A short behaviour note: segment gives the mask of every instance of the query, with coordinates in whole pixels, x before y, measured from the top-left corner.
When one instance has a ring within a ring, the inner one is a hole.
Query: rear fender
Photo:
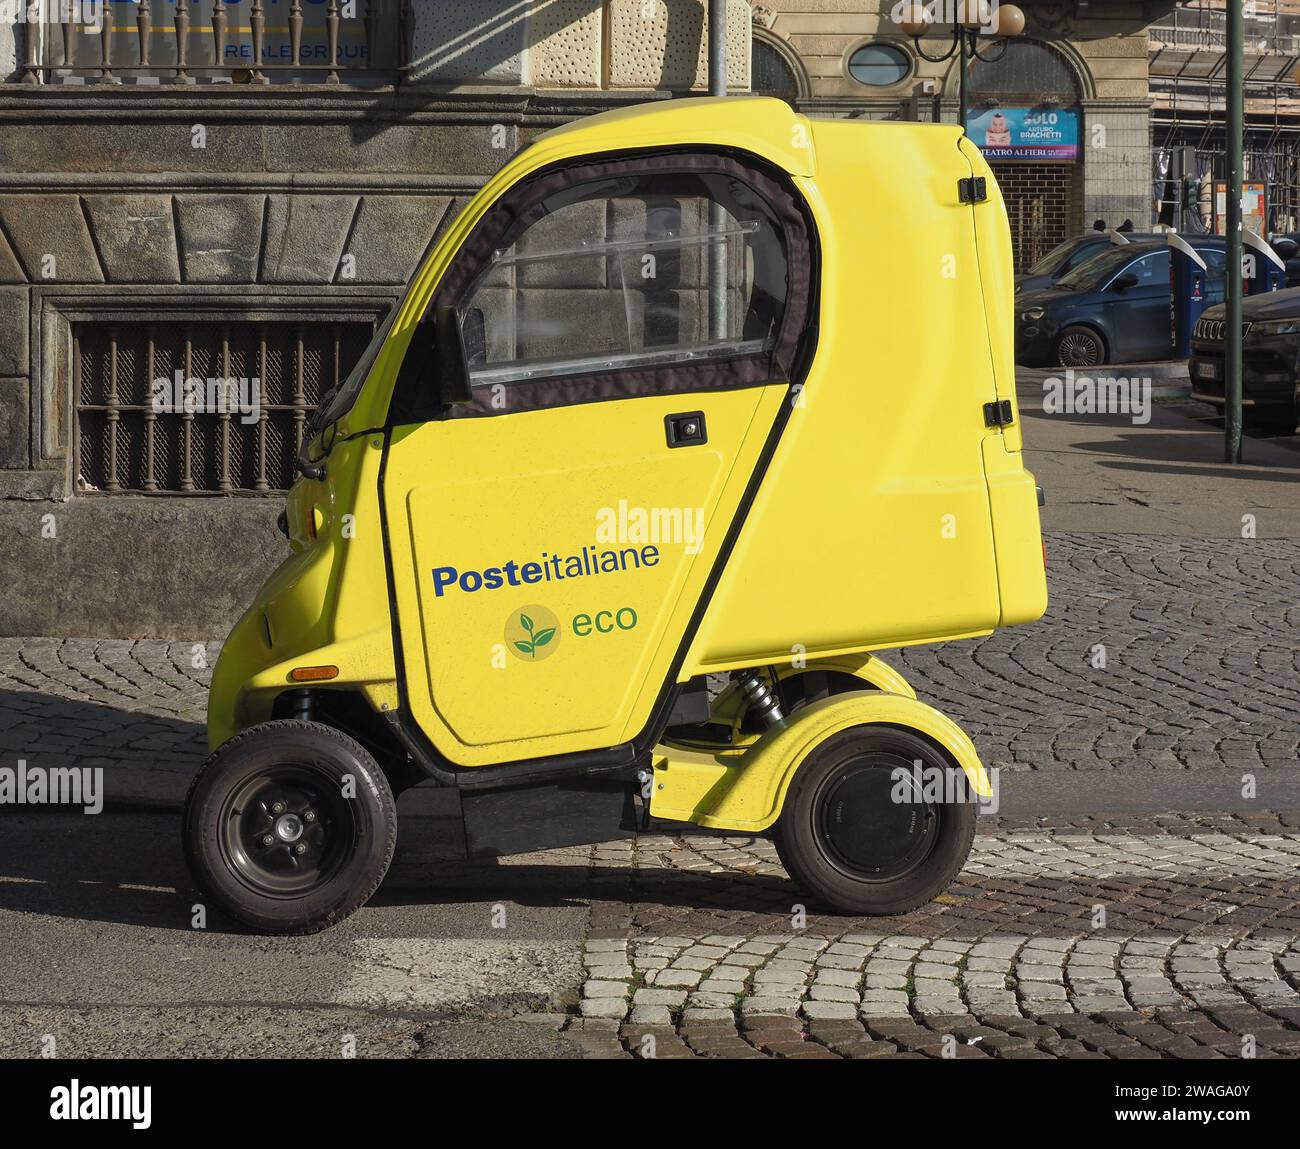
[[[748,749],[717,752],[696,751],[661,745],[655,752],[651,813],[655,817],[690,822],[707,828],[755,833],[769,829],[779,817],[795,771],[817,745],[851,727],[874,724],[904,728],[921,735],[938,747],[953,764],[962,770],[971,789],[983,798],[993,796],[989,777],[970,738],[947,716],[914,698],[874,691],[844,693],[812,703],[764,734]]]

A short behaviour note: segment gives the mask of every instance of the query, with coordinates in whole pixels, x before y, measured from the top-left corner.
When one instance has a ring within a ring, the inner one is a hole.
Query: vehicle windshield
[[[1132,246],[1109,247],[1081,264],[1056,281],[1056,286],[1070,290],[1095,290],[1139,255],[1163,249],[1155,247],[1143,251]]]
[[[303,443],[305,451],[307,442],[324,428],[337,421],[351,409],[392,327],[405,299],[405,293],[403,298],[393,306],[351,371],[338,385],[325,393],[310,421]]]
[[[1054,248],[1028,269],[1028,274],[1036,276],[1051,274],[1066,256],[1079,242],[1078,238],[1065,241]]]

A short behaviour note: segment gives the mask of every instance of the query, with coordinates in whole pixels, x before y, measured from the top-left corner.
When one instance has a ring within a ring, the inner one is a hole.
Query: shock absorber
[[[309,689],[299,689],[284,692],[277,700],[277,711],[284,711],[275,716],[311,721],[316,718],[316,709],[314,692]]]
[[[765,727],[775,726],[785,719],[780,702],[775,693],[753,668],[741,672],[738,679],[740,688],[748,704],[747,713],[751,714]]]

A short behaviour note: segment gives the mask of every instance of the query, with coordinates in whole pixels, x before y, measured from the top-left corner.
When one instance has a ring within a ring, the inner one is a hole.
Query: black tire
[[[894,772],[901,767],[910,778],[916,760],[925,770],[938,769],[946,779],[956,769],[930,741],[905,729],[867,724],[838,733],[816,747],[797,768],[774,834],[777,851],[790,876],[802,887],[839,912],[868,915],[904,914],[939,895],[962,869],[971,849],[978,810],[972,793],[968,796],[963,777],[957,780],[952,802],[891,801],[890,794],[900,784]]]
[[[341,921],[366,902],[382,882],[394,852],[397,828],[396,808],[388,782],[370,754],[352,738],[322,723],[279,719],[251,727],[228,741],[209,757],[191,784],[184,814],[182,840],[184,854],[196,883],[220,908],[247,927],[269,934],[309,934]]]
[[[1056,339],[1054,350],[1056,365],[1062,367],[1092,367],[1106,364],[1108,355],[1105,340],[1095,329],[1082,325],[1072,325],[1065,328]]]

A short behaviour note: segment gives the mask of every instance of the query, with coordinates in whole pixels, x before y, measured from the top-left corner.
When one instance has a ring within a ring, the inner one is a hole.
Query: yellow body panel
[[[703,827],[755,833],[769,829],[779,815],[793,775],[806,756],[825,739],[852,727],[871,724],[897,725],[920,733],[939,746],[965,775],[970,787],[982,797],[993,794],[987,774],[970,739],[951,719],[916,699],[879,692],[851,692],[823,700],[799,710],[793,719],[770,730],[745,752],[710,753],[661,745],[656,754],[650,813],[659,818],[696,823]]]
[[[292,549],[227,637],[213,674],[208,703],[208,742],[213,750],[244,727],[269,718],[276,695],[293,687],[288,672],[299,665],[336,665],[341,672],[326,689],[360,689],[377,709],[396,707],[395,675],[378,502],[376,493],[381,452],[378,436],[361,437],[336,447],[324,482],[300,479],[290,493],[287,506]],[[309,517],[317,523],[313,539],[307,525]]]
[[[984,469],[983,442],[1004,437],[985,425],[983,404],[1000,397],[984,322],[986,262],[996,267],[995,278],[1011,268],[1009,237],[991,226],[980,250],[972,210],[958,201],[958,180],[973,173],[956,129],[817,121],[812,128],[819,167],[814,178],[796,180],[816,219],[822,242],[821,317],[816,357],[761,489],[686,659],[683,675],[789,661],[795,643],[808,658],[989,633],[1002,617],[993,519]],[[1044,581],[1040,561],[1031,576]]]

